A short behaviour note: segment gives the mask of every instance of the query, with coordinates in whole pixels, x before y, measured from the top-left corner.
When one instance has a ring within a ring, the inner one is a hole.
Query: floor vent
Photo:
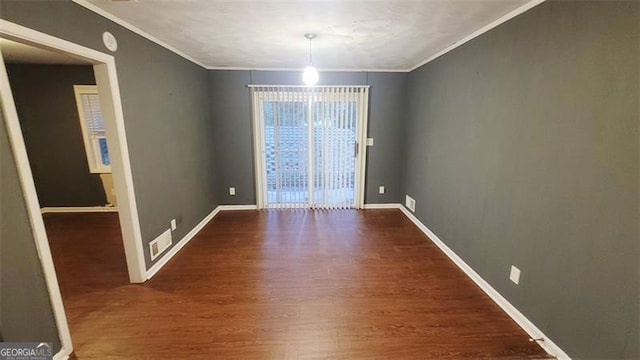
[[[151,256],[151,260],[153,260],[159,255],[171,246],[172,242],[171,230],[169,229],[155,239],[149,243],[150,252]]]

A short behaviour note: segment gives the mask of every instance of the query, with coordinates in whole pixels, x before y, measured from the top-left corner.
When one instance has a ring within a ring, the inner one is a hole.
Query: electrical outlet
[[[171,229],[172,231],[176,230],[177,226],[176,219],[172,219],[171,222]]]
[[[383,186],[379,186],[379,194],[384,194],[385,192],[385,187]]]
[[[416,203],[414,199],[407,195],[406,194],[405,205],[406,207],[413,212],[415,212],[415,209]]]
[[[521,273],[520,269],[512,265],[511,267],[509,279],[514,283],[517,285],[519,284],[519,281]]]
[[[230,187],[229,190],[229,195],[234,196],[236,195],[236,192],[235,187]]]

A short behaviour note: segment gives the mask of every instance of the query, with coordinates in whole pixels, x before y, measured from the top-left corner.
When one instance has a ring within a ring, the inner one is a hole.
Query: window
[[[359,207],[359,194],[365,182],[359,180],[364,168],[363,156],[358,156],[359,138],[366,136],[366,109],[369,89],[365,86],[335,87],[320,87],[252,86],[254,118],[258,204],[259,208],[322,208],[331,209],[354,208]]]
[[[97,86],[93,85],[74,85],[74,89],[84,142],[90,173],[111,173],[110,161],[103,118],[101,110]]]

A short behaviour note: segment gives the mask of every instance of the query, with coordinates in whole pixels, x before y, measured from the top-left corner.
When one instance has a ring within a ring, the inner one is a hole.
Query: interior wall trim
[[[112,157],[120,161],[114,162],[113,174],[116,193],[120,203],[119,217],[128,272],[130,281],[136,283],[144,281],[145,272],[140,227],[133,183],[127,142],[115,61],[113,56],[4,20],[0,18],[0,35],[9,39],[28,43],[66,53],[92,63],[97,85],[101,94],[101,103]],[[60,340],[61,348],[55,356],[56,359],[66,358],[73,350],[68,324],[39,203],[16,108],[2,55],[0,51],[0,104],[5,115],[4,119],[7,129],[7,134],[14,158],[37,253],[42,267],[43,274]]]
[[[146,279],[149,280],[155,275],[190,241],[221,211],[221,206],[218,206],[212,211],[181,239],[164,255],[160,259],[160,260],[147,270],[146,275]]]
[[[560,360],[570,360],[571,358],[556,344],[546,335],[531,321],[506,299],[485,280],[452,250],[432,231],[426,226],[412,213],[400,204],[399,209],[448,257],[484,292],[509,316],[529,335],[531,339],[542,339],[537,342],[546,352]]]
[[[188,60],[206,69],[205,65],[194,58],[163,41],[148,33],[135,26],[116,16],[85,0],[71,0],[75,3],[107,19],[143,37]]]
[[[521,14],[547,0],[532,0],[519,7],[475,31],[438,52],[421,61],[415,65],[405,69],[379,69],[373,68],[369,69],[347,68],[325,68],[319,69],[320,71],[343,72],[410,72],[426,64],[447,53],[469,41],[489,31],[503,23]],[[71,0],[75,3],[139,35],[208,70],[227,70],[258,71],[301,71],[301,68],[269,68],[208,66],[196,59],[126,21],[117,16],[106,11],[86,0]]]
[[[369,204],[364,204],[364,209],[398,209],[401,207],[401,203],[373,203]]]
[[[449,52],[475,38],[489,31],[519,15],[542,3],[547,0],[532,0],[528,2],[495,20],[477,30],[463,38],[453,43],[447,47],[433,55],[427,58],[410,68],[406,70],[408,73],[428,63]]]
[[[390,203],[386,204],[365,204],[365,209],[398,209],[410,220],[448,257],[484,292],[509,316],[533,339],[543,339],[537,343],[548,353],[562,360],[571,360],[571,358],[533,323],[466,263],[452,250],[432,231],[427,227],[407,209],[399,203]],[[256,210],[257,205],[219,205],[186,235],[157,263],[147,272],[147,280],[152,277],[184,246],[221,211]]]
[[[257,205],[219,205],[212,211],[191,230],[174,246],[157,262],[146,272],[146,277],[148,281],[150,279],[155,275],[168,263],[171,258],[172,258],[207,225],[219,212],[224,211],[253,210],[257,209]]]
[[[118,207],[104,207],[96,206],[94,207],[44,207],[40,209],[42,214],[51,213],[76,213],[97,212],[118,212]]]
[[[245,210],[257,210],[257,205],[220,205],[219,207],[221,211],[226,211]]]

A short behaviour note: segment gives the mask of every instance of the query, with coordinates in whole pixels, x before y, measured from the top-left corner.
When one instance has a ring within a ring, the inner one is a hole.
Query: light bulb
[[[311,65],[309,65],[304,69],[303,76],[303,82],[307,85],[313,85],[317,84],[319,77],[319,75],[317,69]]]

